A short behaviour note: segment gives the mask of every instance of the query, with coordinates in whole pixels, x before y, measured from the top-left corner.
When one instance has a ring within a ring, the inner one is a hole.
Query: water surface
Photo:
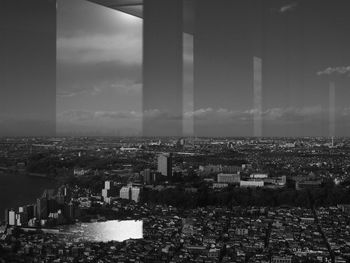
[[[80,223],[63,227],[62,231],[72,236],[76,239],[85,240],[83,241],[103,242],[116,241],[121,242],[130,239],[143,239],[143,221],[123,220],[125,221],[112,220],[112,221],[89,223]]]
[[[55,189],[57,187],[57,183],[53,180],[47,179],[48,178],[33,177],[25,175],[16,174],[0,173],[0,221],[4,221],[4,212],[6,208],[16,208],[19,206],[30,204],[35,202],[36,198],[40,197],[45,189],[51,188]]]

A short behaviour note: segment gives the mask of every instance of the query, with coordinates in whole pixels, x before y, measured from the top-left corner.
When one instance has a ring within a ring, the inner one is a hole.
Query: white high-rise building
[[[111,181],[105,181],[105,187],[104,188],[108,190],[110,190],[112,188],[113,184]]]
[[[125,186],[121,188],[120,191],[120,198],[123,199],[128,199],[129,201],[130,197],[130,186]]]
[[[110,197],[113,197],[117,195],[117,190],[115,186],[114,187],[114,182],[110,181],[105,181],[105,186],[102,190],[102,192],[101,194],[105,202],[110,202]]]
[[[139,202],[141,189],[138,187],[132,187],[131,190],[131,200],[136,201],[134,202]]]
[[[162,154],[158,156],[158,172],[162,174],[164,176],[171,176],[172,174],[172,154]]]
[[[16,212],[14,210],[10,210],[8,213],[8,224],[11,226],[15,226],[16,224]]]
[[[129,185],[122,187],[120,191],[120,198],[123,199],[132,200],[136,202],[139,202],[141,190],[141,188],[133,186],[130,183]]]

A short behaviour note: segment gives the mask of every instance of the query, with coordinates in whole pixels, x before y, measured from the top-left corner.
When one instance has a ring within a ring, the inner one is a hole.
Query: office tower
[[[162,174],[164,176],[171,176],[172,174],[172,154],[162,154],[158,156],[158,172]]]
[[[145,169],[145,170],[141,172],[143,179],[144,184],[151,184],[152,182],[151,170],[149,169]]]
[[[120,191],[120,198],[122,199],[131,200],[137,202],[139,202],[140,198],[141,188],[139,187],[132,186],[130,183],[129,185],[122,187]]]
[[[65,218],[69,221],[72,221],[80,216],[80,210],[77,204],[73,202],[69,202],[71,203],[65,204],[63,213]]]
[[[4,215],[5,224],[8,225],[9,223],[9,209],[5,209],[5,217]]]
[[[120,191],[120,197],[121,199],[125,199],[130,200],[131,198],[131,187],[129,186],[125,186],[121,188]]]
[[[68,187],[64,185],[62,186],[60,186],[57,191],[57,195],[59,196],[63,196],[64,197],[69,198],[70,192]]]
[[[47,202],[47,214],[53,213],[57,212],[58,208],[58,204],[56,200],[57,199],[48,199]]]
[[[28,224],[28,216],[27,212],[20,212],[16,214],[16,225],[19,226],[27,226]]]
[[[27,205],[26,209],[27,211],[28,219],[31,219],[35,217],[35,209],[34,205]]]
[[[105,181],[105,186],[102,190],[102,194],[101,194],[104,200],[105,201],[109,200],[109,197],[113,197],[117,195],[117,190],[112,181]]]
[[[55,195],[54,196],[55,190],[53,189],[45,189],[43,193],[42,198],[50,199],[54,199]]]
[[[113,182],[109,181],[105,181],[105,187],[104,188],[108,190],[110,190],[113,186]]]
[[[36,216],[39,220],[44,219],[46,219],[48,214],[47,206],[47,199],[42,197],[43,198],[38,198],[36,204],[36,211],[37,215]]]
[[[136,201],[134,202],[139,202],[140,198],[141,188],[137,187],[132,187],[131,190],[131,200]]]
[[[18,208],[18,214],[16,216],[17,221],[17,225],[21,226],[25,226],[29,223],[28,222],[29,219],[27,206],[23,206]]]
[[[58,194],[56,197],[56,201],[58,205],[59,207],[59,205],[63,205],[65,201],[65,196]]]
[[[8,225],[13,226],[17,225],[16,224],[16,214],[15,210],[12,209],[8,211]]]

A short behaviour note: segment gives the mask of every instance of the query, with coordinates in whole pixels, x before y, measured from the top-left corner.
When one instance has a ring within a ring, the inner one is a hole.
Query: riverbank
[[[42,194],[45,189],[52,188],[57,188],[58,182],[54,180],[47,178],[43,177],[29,176],[24,174],[8,173],[0,173],[0,221],[4,220],[4,213],[6,208],[17,208],[18,206],[30,204],[35,202],[38,197]]]

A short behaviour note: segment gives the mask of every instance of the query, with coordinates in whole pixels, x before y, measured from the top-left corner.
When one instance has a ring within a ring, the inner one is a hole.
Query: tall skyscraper
[[[158,172],[165,176],[171,176],[172,174],[172,154],[162,154],[158,156]]]
[[[151,184],[152,182],[151,170],[149,169],[145,169],[145,170],[141,172],[141,174],[143,178],[143,182],[146,184]]]
[[[47,218],[48,206],[47,202],[48,202],[47,198],[43,197],[37,199],[37,217],[39,220]]]
[[[121,199],[125,199],[129,200],[131,198],[130,187],[131,186],[125,186],[121,188],[120,191],[120,197]]]
[[[120,191],[120,198],[122,199],[133,200],[131,201],[139,202],[140,198],[141,188],[131,185],[133,184],[128,184],[128,185],[121,188]]]
[[[132,187],[131,190],[131,200],[136,201],[134,202],[139,202],[140,198],[140,196],[141,188],[137,187]]]
[[[15,210],[12,209],[8,211],[8,225],[12,226],[16,225],[16,214]]]

